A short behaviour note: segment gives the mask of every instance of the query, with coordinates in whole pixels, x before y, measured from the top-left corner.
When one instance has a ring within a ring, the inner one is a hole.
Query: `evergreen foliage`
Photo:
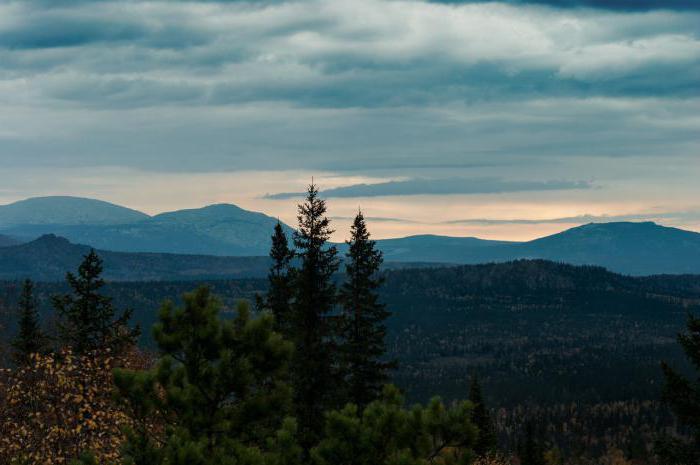
[[[121,370],[115,371],[115,382],[119,397],[142,421],[129,432],[125,452],[127,463],[138,465],[179,464],[195,465],[294,464],[301,452],[293,439],[296,434],[295,421],[282,419],[289,407],[290,388],[283,382],[293,347],[273,330],[273,318],[267,314],[253,320],[245,303],[239,304],[234,320],[222,320],[219,315],[221,306],[205,286],[184,296],[184,307],[176,308],[168,301],[160,310],[159,322],[154,328],[154,335],[162,355],[155,368],[144,372]],[[148,428],[148,419],[160,419],[162,428]]]
[[[381,395],[382,386],[388,381],[388,370],[396,364],[381,360],[386,352],[385,340],[386,334],[385,320],[391,315],[379,301],[378,290],[383,280],[377,275],[383,260],[381,252],[376,249],[375,242],[371,240],[362,212],[358,212],[351,227],[351,238],[347,243],[349,247],[345,263],[346,273],[346,280],[340,289],[339,298],[343,311],[340,325],[342,345],[340,350],[347,394],[347,399],[362,408]]]
[[[423,465],[431,463],[447,465],[470,464],[473,456],[471,448],[477,435],[476,429],[471,422],[471,402],[459,402],[448,408],[436,397],[425,407],[417,405],[409,409],[403,408],[404,401],[398,390],[392,386],[386,386],[382,398],[374,401],[362,410],[352,403],[341,410],[329,412],[326,416],[325,436],[311,454],[314,465]]]
[[[471,380],[469,394],[469,399],[473,405],[472,420],[474,424],[478,429],[478,436],[474,448],[475,453],[479,456],[484,456],[496,450],[497,440],[492,420],[484,401],[482,391],[477,377],[475,374]]]
[[[34,295],[34,286],[32,281],[28,279],[23,282],[22,290],[19,301],[19,311],[18,332],[12,342],[13,352],[13,359],[16,365],[23,365],[28,363],[32,354],[40,353],[46,348],[47,339],[40,327],[36,302]]]
[[[120,316],[115,316],[115,310],[112,304],[112,299],[100,293],[101,288],[106,284],[101,275],[103,270],[102,261],[94,250],[90,251],[79,267],[77,276],[69,272],[65,277],[73,293],[53,297],[53,304],[59,316],[59,334],[62,343],[72,348],[75,354],[81,355],[96,350],[107,348],[119,352],[134,343],[140,332],[138,328],[129,328],[128,324],[132,314],[132,310],[126,310]]]
[[[299,263],[299,267],[294,274],[293,288],[294,292],[292,305],[293,317],[291,334],[295,343],[295,354],[292,365],[295,413],[299,423],[300,442],[307,452],[318,438],[323,427],[323,411],[340,404],[337,396],[339,387],[335,343],[335,329],[332,312],[337,299],[337,290],[332,277],[339,267],[336,248],[327,243],[333,231],[330,226],[330,220],[325,216],[326,210],[325,201],[319,198],[316,185],[310,184],[305,201],[298,206],[298,228],[294,235],[294,242]]]
[[[272,238],[272,244],[269,256],[273,262],[268,275],[269,286],[266,298],[263,306],[271,311],[275,319],[275,327],[277,331],[289,338],[292,323],[291,318],[291,309],[290,305],[292,294],[292,271],[291,262],[294,256],[294,252],[290,249],[286,235],[279,221],[275,226]]]
[[[545,451],[544,445],[537,439],[532,422],[527,422],[525,428],[523,437],[518,445],[518,456],[520,460],[520,465],[545,465],[545,459],[544,455]]]
[[[676,438],[664,437],[657,442],[657,452],[665,465],[687,465],[700,463],[700,378],[691,381],[664,362],[662,367],[666,380],[663,392],[663,399],[671,408],[679,422],[690,430],[691,436],[687,441]],[[690,314],[687,324],[687,332],[679,335],[678,340],[687,357],[696,369],[700,371],[700,319]]]

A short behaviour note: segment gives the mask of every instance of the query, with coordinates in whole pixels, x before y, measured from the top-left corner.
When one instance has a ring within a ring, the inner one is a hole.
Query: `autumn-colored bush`
[[[33,355],[28,364],[13,370],[4,370],[0,379],[0,464],[67,464],[87,451],[92,452],[99,463],[109,463],[118,459],[120,447],[123,440],[122,428],[131,421],[126,413],[113,402],[113,368],[117,366],[142,367],[148,363],[146,358],[134,353],[116,359],[108,353],[92,353],[78,357],[66,349],[56,354]]]
[[[472,465],[511,465],[512,461],[510,457],[497,453],[491,453],[484,456],[476,458]]]

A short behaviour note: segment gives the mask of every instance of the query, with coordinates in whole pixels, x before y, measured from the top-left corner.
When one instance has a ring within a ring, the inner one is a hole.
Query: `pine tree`
[[[408,409],[404,407],[404,400],[396,387],[387,384],[381,397],[362,409],[353,404],[346,405],[342,410],[330,411],[326,416],[325,434],[319,444],[312,450],[310,463],[317,465],[424,465],[432,464],[453,465],[468,465],[473,455],[472,449],[477,432],[471,421],[471,404],[467,402],[454,402],[448,407],[438,398],[433,398],[427,406],[415,405]]]
[[[128,462],[137,465],[179,464],[197,465],[224,464],[293,464],[300,453],[293,439],[296,433],[294,421],[283,418],[289,407],[291,391],[284,381],[293,346],[273,331],[273,318],[268,315],[253,319],[246,303],[240,303],[233,321],[220,319],[221,303],[211,295],[208,288],[203,287],[185,296],[183,308],[175,308],[171,302],[166,302],[160,310],[159,321],[154,328],[154,336],[162,356],[153,369],[146,371],[116,370],[115,377],[118,397],[139,420],[127,434],[127,443],[124,450]],[[160,434],[148,422],[154,420],[165,422]]]
[[[77,276],[68,272],[66,278],[72,293],[53,297],[53,304],[59,316],[59,334],[61,342],[68,346],[78,354],[82,354],[99,349],[108,348],[117,352],[134,343],[139,333],[139,328],[129,328],[128,323],[131,317],[132,311],[128,309],[116,318],[111,298],[104,296],[100,292],[105,283],[101,276],[103,270],[102,261],[94,250],[90,250],[79,267]]]
[[[388,370],[396,364],[381,360],[386,352],[385,340],[386,330],[384,323],[390,314],[379,300],[377,291],[383,280],[377,275],[383,260],[381,252],[375,248],[375,242],[371,240],[362,212],[358,212],[351,227],[351,238],[347,243],[349,247],[345,263],[346,273],[346,281],[340,290],[339,297],[343,310],[341,322],[341,356],[348,401],[352,402],[362,408],[380,396],[383,386],[388,380]]]
[[[17,334],[12,342],[12,346],[14,350],[13,359],[18,366],[26,364],[29,361],[31,354],[36,354],[42,352],[46,345],[47,339],[40,327],[36,303],[34,296],[34,286],[32,280],[26,279],[23,284],[21,295],[19,301],[19,326]]]
[[[674,370],[667,363],[662,363],[662,367],[666,381],[663,391],[663,400],[668,404],[680,423],[689,429],[691,436],[688,441],[667,437],[660,438],[656,445],[657,453],[662,459],[662,463],[670,465],[687,465],[700,463],[700,384],[690,380]],[[678,340],[686,355],[696,369],[700,370],[700,318],[690,315],[687,324],[687,333],[678,335]]]
[[[339,386],[336,367],[337,358],[334,346],[334,329],[331,314],[336,303],[337,290],[332,278],[339,266],[336,248],[327,244],[332,232],[329,219],[325,216],[326,208],[325,201],[319,198],[316,186],[312,183],[309,187],[305,201],[298,206],[298,229],[293,236],[300,267],[294,272],[292,310],[293,314],[292,331],[296,348],[292,367],[295,413],[299,423],[299,435],[302,446],[308,451],[318,438],[323,426],[323,411],[338,404],[336,397]]]
[[[545,465],[544,450],[543,444],[537,440],[532,422],[528,421],[525,426],[524,436],[518,444],[518,455],[521,465]]]
[[[275,319],[275,326],[276,330],[287,337],[290,337],[291,315],[291,308],[290,306],[292,294],[291,282],[292,278],[292,273],[291,262],[294,256],[294,252],[289,247],[287,237],[279,221],[274,227],[274,232],[272,236],[272,246],[269,254],[273,262],[268,275],[269,289],[263,306],[271,311]]]
[[[477,439],[474,448],[475,453],[479,456],[483,456],[495,451],[497,444],[497,439],[495,434],[492,420],[484,401],[480,384],[476,375],[474,375],[471,380],[469,394],[469,400],[473,403],[472,421],[479,430]]]

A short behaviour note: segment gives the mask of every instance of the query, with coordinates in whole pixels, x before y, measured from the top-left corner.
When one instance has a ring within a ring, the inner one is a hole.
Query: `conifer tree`
[[[381,397],[362,409],[353,404],[346,405],[343,409],[327,412],[325,434],[319,444],[312,450],[310,463],[317,465],[465,465],[470,464],[473,456],[472,449],[477,432],[471,421],[471,403],[463,401],[447,406],[438,398],[433,398],[427,406],[415,405],[410,408],[404,407],[404,400],[396,387],[387,384]]]
[[[31,354],[36,354],[41,352],[45,348],[47,340],[40,327],[37,309],[36,301],[34,297],[33,284],[32,280],[26,279],[23,283],[21,295],[19,301],[19,315],[18,332],[12,342],[12,346],[14,350],[13,359],[17,365],[24,365],[29,361]]]
[[[287,337],[290,337],[291,315],[291,305],[292,289],[291,285],[292,273],[291,262],[294,256],[294,252],[289,247],[287,237],[279,221],[274,227],[274,232],[272,236],[272,246],[269,254],[272,260],[272,265],[268,274],[269,289],[263,306],[270,310],[275,319],[275,326],[276,330]]]
[[[298,206],[298,228],[294,235],[294,242],[299,263],[294,275],[293,288],[294,292],[292,308],[293,314],[292,333],[295,344],[295,354],[292,365],[295,413],[299,423],[299,435],[302,446],[308,451],[318,438],[323,426],[323,411],[338,404],[337,394],[338,390],[337,358],[333,340],[335,331],[333,327],[331,314],[336,303],[337,290],[332,278],[339,265],[336,248],[327,244],[331,234],[330,220],[325,216],[326,210],[325,201],[319,198],[317,187],[313,183],[309,186],[305,201]]]
[[[689,440],[667,437],[660,438],[657,442],[656,447],[657,453],[665,465],[687,465],[700,463],[700,385],[697,380],[690,380],[681,374],[677,372],[664,362],[662,366],[666,382],[663,391],[663,399],[670,407],[680,424],[688,428],[690,435]],[[686,355],[696,369],[700,371],[700,319],[690,314],[687,324],[687,333],[679,334],[678,340]]]
[[[471,380],[469,394],[469,400],[473,403],[472,420],[478,430],[478,436],[474,448],[475,453],[479,456],[483,456],[495,451],[497,444],[497,439],[495,434],[492,420],[484,401],[482,391],[477,377],[475,374]]]
[[[102,261],[94,250],[90,250],[79,267],[77,276],[69,272],[66,277],[68,283],[71,289],[71,293],[53,297],[53,304],[58,314],[59,320],[59,336],[62,343],[68,346],[78,354],[82,354],[99,349],[108,348],[117,352],[134,343],[139,333],[139,328],[129,328],[128,324],[133,311],[127,310],[117,317],[111,298],[104,296],[100,292],[105,283],[101,276],[103,270]]]
[[[388,381],[388,371],[394,364],[381,360],[386,351],[385,343],[386,329],[384,323],[390,314],[379,300],[377,292],[382,280],[378,273],[383,260],[381,252],[375,248],[375,242],[371,240],[362,212],[358,212],[351,227],[351,238],[347,243],[349,247],[345,263],[346,273],[346,280],[339,293],[339,299],[343,309],[341,324],[341,361],[348,401],[352,402],[362,408],[380,396],[383,385]]]
[[[293,346],[273,331],[273,317],[266,315],[253,319],[246,303],[240,303],[233,321],[220,319],[221,303],[211,295],[208,288],[203,287],[184,296],[184,306],[176,309],[171,302],[166,302],[160,310],[159,321],[154,327],[154,336],[162,355],[156,366],[148,371],[116,370],[115,377],[118,397],[140,421],[128,432],[125,453],[128,462],[137,465],[184,464],[190,465],[231,464],[296,464],[301,453],[294,440],[296,424],[292,419],[284,420],[284,415],[288,411],[291,391],[284,381]],[[149,418],[165,423],[161,428],[148,427]]]
[[[524,434],[518,445],[518,455],[521,465],[545,465],[544,450],[543,444],[535,437],[534,425],[529,420],[525,426]]]

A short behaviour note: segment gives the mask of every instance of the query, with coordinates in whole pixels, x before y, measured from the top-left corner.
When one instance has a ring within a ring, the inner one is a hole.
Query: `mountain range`
[[[278,220],[261,213],[248,211],[231,204],[217,204],[198,209],[187,209],[150,216],[141,212],[98,200],[73,197],[42,197],[29,199],[0,207],[0,234],[27,241],[50,233],[66,238],[75,243],[88,244],[99,249],[123,252],[145,252],[231,256],[260,256],[268,254],[271,233]],[[287,225],[283,225],[289,234],[292,230]]]
[[[190,255],[140,252],[134,253],[96,250],[104,262],[104,277],[111,281],[153,281],[172,280],[183,281],[230,278],[260,278],[266,276],[269,268],[269,257],[225,257],[206,255]],[[64,238],[49,234],[28,243],[6,247],[0,247],[0,280],[12,280],[28,278],[38,281],[58,281],[63,280],[67,271],[76,272],[84,256],[91,251],[91,246],[74,244]]]
[[[700,274],[700,233],[659,225],[652,222],[611,222],[607,223],[591,223],[569,229],[556,234],[525,242],[507,242],[439,236],[416,236],[378,241],[386,260],[467,264],[508,261],[518,259],[544,259],[573,264],[602,266],[616,272],[631,275],[674,274]]]
[[[36,253],[30,254],[38,259],[47,251],[30,242],[17,249],[17,241],[28,242],[48,234],[67,238],[60,250],[66,249],[70,243],[85,244],[107,252],[120,252],[132,254],[127,262],[135,260],[136,255],[145,253],[141,269],[133,273],[160,279],[173,279],[177,276],[202,276],[203,256],[232,257],[262,257],[268,254],[272,229],[278,220],[261,213],[248,211],[231,204],[217,204],[198,209],[181,210],[152,216],[120,206],[97,200],[72,197],[45,197],[31,199],[0,207],[0,247],[7,249],[0,256],[0,275],[6,276],[16,266],[4,261],[7,252],[36,248]],[[700,273],[700,233],[658,225],[651,222],[588,223],[553,235],[525,242],[492,241],[469,237],[454,237],[423,235],[376,241],[386,261],[393,264],[470,264],[508,261],[518,259],[543,259],[574,264],[598,265],[620,273],[635,275]],[[181,256],[174,261],[192,270],[161,274],[161,264],[149,271],[147,265],[155,266],[154,257],[158,256],[165,264],[167,254]],[[201,257],[189,264],[182,255],[196,255]],[[219,269],[210,276],[222,276],[222,265],[219,261]],[[345,244],[338,244],[341,254],[346,250]],[[293,229],[284,224],[285,231],[290,235]],[[49,239],[45,238],[37,244],[45,244]]]

